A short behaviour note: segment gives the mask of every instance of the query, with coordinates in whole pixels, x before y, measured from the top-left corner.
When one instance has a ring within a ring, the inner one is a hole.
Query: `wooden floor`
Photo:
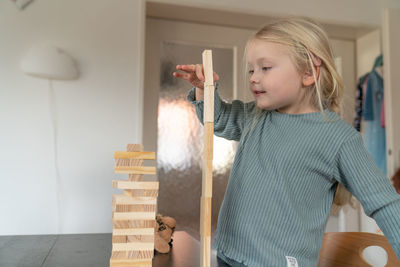
[[[43,235],[21,236],[0,236],[0,267],[96,267],[109,266],[109,260],[111,252],[111,234],[78,234],[76,235]],[[194,267],[199,266],[199,242],[183,231],[176,231],[173,237],[173,248],[169,254],[157,254],[153,261],[153,267]],[[215,252],[213,252],[211,266],[218,266],[216,261]]]

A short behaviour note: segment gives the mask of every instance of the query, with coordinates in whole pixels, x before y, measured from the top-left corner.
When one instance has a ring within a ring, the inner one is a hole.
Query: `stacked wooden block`
[[[158,191],[158,181],[142,181],[143,174],[156,174],[156,167],[149,167],[143,166],[143,160],[155,160],[155,152],[144,152],[142,145],[129,144],[126,151],[119,151],[115,152],[114,157],[116,161],[114,172],[121,174],[129,174],[129,180],[114,180],[112,183],[113,187],[124,190],[124,194],[119,194],[113,195],[112,204],[113,209],[112,218],[113,227],[112,242],[112,252],[110,262],[110,266],[126,266],[145,267],[152,266],[152,259],[154,255],[154,232]]]
[[[205,80],[204,85],[204,147],[203,162],[202,185],[201,210],[200,219],[200,239],[201,243],[200,250],[200,267],[209,267],[211,263],[211,224],[212,192],[213,170],[213,144],[214,122],[214,89],[212,58],[212,50],[204,50],[202,54]]]

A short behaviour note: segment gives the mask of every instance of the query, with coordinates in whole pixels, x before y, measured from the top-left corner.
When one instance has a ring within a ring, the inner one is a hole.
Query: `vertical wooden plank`
[[[200,249],[200,266],[210,266],[211,258],[210,259],[211,253],[211,201],[211,197],[202,197],[201,200],[201,212],[200,221],[201,219],[200,228],[201,235],[200,242],[201,240]]]
[[[211,50],[205,50],[202,55],[203,59],[203,64],[205,80],[204,85],[204,123],[209,122],[214,122],[214,84],[213,77],[212,58],[212,54]]]
[[[207,122],[205,123],[204,124],[204,149],[203,162],[202,185],[202,196],[205,197],[212,197],[212,174],[213,168],[212,170],[213,152],[213,133],[214,123],[212,122]]]
[[[201,209],[200,222],[200,237],[201,241],[200,248],[200,267],[210,267],[211,243],[211,210],[212,188],[212,171],[213,149],[213,139],[214,117],[214,83],[213,79],[212,56],[211,50],[205,50],[202,55],[205,79],[204,88],[204,151],[203,164],[202,187]]]

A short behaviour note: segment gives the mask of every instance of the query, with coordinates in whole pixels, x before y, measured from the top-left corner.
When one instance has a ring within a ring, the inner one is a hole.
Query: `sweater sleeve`
[[[377,167],[372,157],[366,149],[361,135],[358,132],[355,136],[344,142],[339,150],[337,161],[337,166],[336,179],[360,201],[366,214],[375,220],[385,235],[395,252],[400,260],[400,196],[395,190],[384,173]]]
[[[214,135],[225,138],[231,140],[239,141],[243,131],[246,114],[250,112],[249,108],[254,106],[253,102],[247,103],[246,104],[239,100],[235,100],[230,104],[223,101],[220,97],[218,93],[218,89],[216,89],[214,93]],[[195,107],[197,116],[202,124],[204,124],[203,118],[204,102],[203,100],[197,101],[195,99],[195,88],[192,88],[188,93],[187,100],[192,103]]]

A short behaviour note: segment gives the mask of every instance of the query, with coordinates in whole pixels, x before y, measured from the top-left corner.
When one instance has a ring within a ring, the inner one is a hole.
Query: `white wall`
[[[243,1],[221,0],[216,1],[214,0],[148,0],[148,2],[153,2],[173,4],[214,9],[221,9],[227,11],[238,11],[244,13],[250,13],[266,15],[298,15],[309,16],[324,22],[332,22],[345,24],[362,25],[381,25],[381,8],[386,7],[400,7],[400,2],[397,0],[383,0],[379,1],[375,0],[338,0],[334,1],[324,0],[305,0],[301,1],[285,0],[276,1],[270,0],[251,0]]]
[[[381,42],[381,32],[379,29],[365,35],[362,37],[357,39],[356,45],[357,59],[357,77],[359,78],[365,74],[371,71],[374,64],[375,59],[382,53]]]
[[[113,151],[124,149],[127,143],[141,142],[142,112],[142,88],[144,12],[144,1],[104,0],[67,1],[57,0],[35,0],[24,11],[19,11],[11,1],[0,1],[0,200],[0,235],[33,234],[74,233],[111,232],[111,180],[116,177],[113,173]],[[65,50],[77,60],[81,76],[77,81],[54,81],[57,113],[59,173],[61,182],[58,188],[56,183],[53,136],[49,105],[48,81],[24,75],[19,68],[21,59],[31,45],[42,42],[54,44]]]

